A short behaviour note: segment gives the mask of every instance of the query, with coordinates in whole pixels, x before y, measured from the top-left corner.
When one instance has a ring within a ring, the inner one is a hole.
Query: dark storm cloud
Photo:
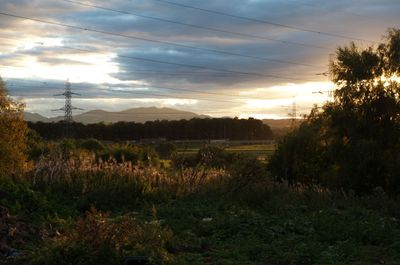
[[[257,73],[276,74],[286,73],[291,74],[293,69],[299,69],[308,76],[311,71],[294,65],[284,65],[272,62],[260,62],[260,60],[244,59],[237,56],[223,56],[207,52],[187,49],[183,50],[170,45],[147,43],[144,41],[119,40],[123,46],[133,42],[137,45],[134,52],[125,51],[120,53],[121,57],[116,59],[120,64],[122,72],[116,75],[124,80],[133,79],[145,80],[151,83],[170,81],[186,81],[196,83],[211,83],[230,84],[239,82],[243,79],[241,75],[231,78],[219,78],[218,74],[204,74],[183,76],[151,75],[147,73],[140,74],[137,70],[166,70],[175,73],[181,71],[196,68],[156,64],[157,63],[134,62],[122,57],[127,54],[157,60],[217,68],[239,71],[243,68]],[[109,12],[101,11],[97,14],[93,11],[89,11],[92,15],[85,16],[85,25],[89,24],[112,30],[114,26],[123,32],[138,32],[157,40],[167,34],[166,42],[172,39],[185,39],[182,43],[206,49],[223,47],[225,51],[271,59],[293,62],[309,63],[317,62],[321,65],[321,56],[326,61],[328,51],[324,51],[292,45],[270,42],[261,45],[259,40],[249,40],[230,34],[225,34],[224,39],[230,39],[232,43],[245,42],[236,46],[228,43],[218,43],[221,34],[180,26],[172,25],[126,15],[115,15],[111,16]],[[267,19],[279,22],[281,20],[289,24],[297,19],[307,24],[311,17],[316,17],[313,13],[317,9],[323,16],[331,8],[338,11],[329,16],[333,18],[346,6],[344,2],[331,3],[324,7],[320,4],[315,6],[311,3],[302,5],[294,2],[282,4],[269,2],[235,1],[228,5],[214,3],[204,7],[211,9],[221,10],[225,12],[250,14],[254,17]],[[334,49],[336,45],[332,45],[332,40],[328,37],[317,36],[318,43],[310,41],[310,33],[287,30],[279,30],[270,26],[260,32],[253,29],[260,29],[260,24],[252,22],[234,21],[225,17],[205,15],[211,19],[204,20],[204,16],[193,16],[194,11],[185,11],[175,8],[162,7],[158,4],[154,10],[169,11],[169,17],[188,23],[217,27],[224,27],[230,29],[246,28],[247,32],[254,33],[262,36],[266,30],[271,30],[274,36],[283,36],[285,41],[292,41],[324,46]],[[265,78],[253,76],[253,80],[265,82]],[[271,79],[267,85],[277,83],[276,77]],[[133,6],[126,6],[124,10],[135,10]],[[208,45],[201,39],[209,37]],[[196,45],[192,40],[194,33],[197,41]],[[160,15],[153,11],[159,17],[166,17],[164,13]],[[346,27],[346,33],[349,29],[355,31],[350,27]],[[292,79],[297,77],[292,74]],[[285,78],[280,79],[285,82]]]
[[[121,71],[115,76],[123,80],[139,79],[147,82],[152,85],[162,84],[172,86],[179,84],[188,87],[200,87],[204,90],[222,88],[228,86],[233,90],[235,85],[243,89],[242,84],[262,84],[266,86],[275,85],[281,83],[291,83],[322,80],[316,74],[327,70],[326,62],[327,56],[320,60],[316,57],[312,57],[311,53],[301,52],[295,49],[291,49],[285,52],[286,47],[280,46],[276,47],[259,43],[250,43],[241,45],[230,45],[228,51],[238,54],[244,54],[248,51],[252,51],[246,54],[256,58],[249,58],[238,56],[230,56],[209,52],[195,51],[188,49],[134,49],[120,52],[116,60],[119,64]],[[163,62],[171,62],[172,64],[148,62],[126,58],[133,57],[146,58]],[[193,65],[198,67],[187,67],[175,64]],[[282,63],[286,61],[293,64]],[[227,71],[215,71],[218,69]],[[273,53],[269,52],[274,49]]]

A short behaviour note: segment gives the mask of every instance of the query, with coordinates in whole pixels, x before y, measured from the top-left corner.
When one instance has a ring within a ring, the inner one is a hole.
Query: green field
[[[179,145],[177,151],[181,154],[185,154],[192,155],[196,154],[203,147],[209,145],[214,145],[222,148],[229,153],[240,153],[256,157],[261,160],[267,160],[273,153],[275,149],[275,143],[271,143],[267,142],[269,143],[257,144],[235,143],[223,143],[225,144],[217,143],[206,144],[202,143],[187,143]]]

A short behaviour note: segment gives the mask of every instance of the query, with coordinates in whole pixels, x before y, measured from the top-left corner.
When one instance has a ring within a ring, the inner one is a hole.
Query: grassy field
[[[400,264],[400,230],[398,220],[375,209],[371,209],[353,200],[339,199],[333,200],[328,196],[317,194],[310,194],[292,193],[282,190],[272,190],[254,195],[237,196],[240,198],[193,197],[158,206],[158,217],[175,232],[179,242],[176,248],[177,260],[185,264],[322,264]],[[256,199],[257,195],[261,197]]]
[[[267,160],[273,153],[275,149],[275,143],[265,142],[267,143],[256,144],[236,143],[212,143],[207,145],[214,145],[222,148],[229,153],[240,153],[259,158],[261,160]],[[187,143],[185,144],[178,145],[178,150],[177,148],[178,153],[183,154],[193,155],[197,153],[200,149],[206,145],[202,143]]]

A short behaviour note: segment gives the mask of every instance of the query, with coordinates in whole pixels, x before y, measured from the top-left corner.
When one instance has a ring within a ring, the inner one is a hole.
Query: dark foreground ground
[[[294,264],[400,264],[400,210],[395,200],[388,199],[379,189],[371,196],[359,198],[351,195],[334,194],[324,191],[287,188],[282,185],[259,184],[247,186],[239,191],[225,190],[211,186],[178,196],[158,193],[156,197],[146,196],[129,200],[124,197],[127,190],[108,189],[95,192],[89,191],[78,196],[49,189],[34,189],[25,184],[1,180],[0,250],[2,255],[0,264],[122,264],[123,256],[144,255],[150,258],[151,264],[264,264],[285,265]]]

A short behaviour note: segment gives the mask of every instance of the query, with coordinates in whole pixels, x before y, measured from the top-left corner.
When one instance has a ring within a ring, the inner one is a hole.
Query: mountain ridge
[[[207,118],[210,116],[197,114],[193,112],[186,111],[170,108],[146,107],[142,107],[140,108],[132,108],[114,112],[98,109],[92,110],[73,116],[74,121],[86,124],[97,123],[101,122],[108,123],[113,123],[122,121],[129,122],[137,122],[142,123],[147,121],[164,120],[176,120],[198,118]],[[57,122],[63,120],[63,116],[48,118],[36,113],[25,112],[24,115],[25,120],[31,122]]]
[[[134,122],[143,123],[148,121],[163,120],[176,120],[198,118],[210,118],[210,116],[197,114],[197,113],[170,108],[146,107],[139,108],[131,108],[116,112],[99,109],[91,110],[77,115],[73,117],[74,121],[86,124],[99,123]],[[269,125],[276,135],[283,135],[287,133],[293,125],[293,121],[290,119],[263,119],[262,123]],[[36,113],[25,112],[24,115],[26,121],[33,122],[57,122],[63,120],[65,116],[60,116],[48,118]]]

